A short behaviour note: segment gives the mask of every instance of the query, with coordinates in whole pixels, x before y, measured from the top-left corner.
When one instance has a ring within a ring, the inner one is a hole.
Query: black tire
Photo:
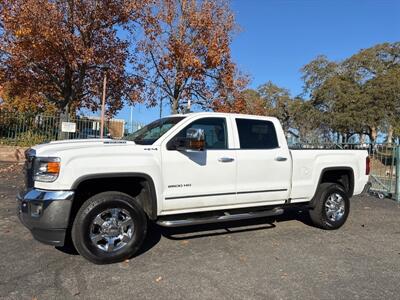
[[[142,244],[147,232],[147,218],[143,210],[132,197],[126,194],[118,192],[105,192],[96,195],[88,199],[79,210],[73,223],[71,235],[75,247],[79,254],[95,264],[108,264],[122,261],[131,257],[138,251]],[[92,223],[96,216],[108,210],[112,210],[114,208],[125,211],[133,222],[131,237],[128,242],[119,249],[109,252],[98,248],[90,238],[90,234],[93,229]]]
[[[315,196],[313,200],[315,205],[314,208],[310,209],[309,212],[310,217],[314,225],[320,228],[328,230],[334,230],[340,228],[346,221],[348,217],[350,209],[350,202],[348,197],[343,187],[340,185],[333,183],[321,183],[318,188]],[[331,218],[330,218],[326,208],[327,202],[331,195],[338,194],[343,200],[344,204],[344,212],[341,217],[336,220],[331,220],[335,217],[330,214]]]

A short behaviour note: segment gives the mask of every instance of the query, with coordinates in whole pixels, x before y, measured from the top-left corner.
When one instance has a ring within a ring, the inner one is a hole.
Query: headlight
[[[55,181],[58,177],[60,170],[60,158],[52,157],[38,157],[35,159],[34,174],[34,180],[36,181],[47,182],[51,182]]]

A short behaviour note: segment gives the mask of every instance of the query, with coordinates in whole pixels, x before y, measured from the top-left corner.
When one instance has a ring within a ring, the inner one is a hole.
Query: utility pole
[[[131,105],[130,110],[130,133],[133,133],[133,105]]]
[[[100,134],[100,138],[103,138],[104,134],[104,126],[105,108],[106,90],[107,78],[107,74],[105,70],[104,74],[103,87],[102,101],[101,112],[101,119]]]
[[[162,116],[162,109],[163,101],[163,97],[161,97],[160,102],[160,112],[159,117],[161,120]]]

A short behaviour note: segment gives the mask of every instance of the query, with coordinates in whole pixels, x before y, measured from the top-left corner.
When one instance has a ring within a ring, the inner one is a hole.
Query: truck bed
[[[368,179],[368,175],[366,175],[366,167],[365,163],[368,152],[365,150],[345,150],[341,149],[337,150],[327,149],[295,149],[297,150],[291,149],[292,165],[293,170],[292,175],[292,183],[291,194],[292,202],[297,202],[308,201],[313,197],[319,182],[321,174],[323,174],[324,170],[333,170],[339,168],[347,168],[353,173],[354,183],[354,187],[353,194],[356,195],[361,193]]]

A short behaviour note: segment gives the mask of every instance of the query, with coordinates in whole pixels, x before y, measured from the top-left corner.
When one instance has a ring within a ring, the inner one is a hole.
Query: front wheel
[[[74,245],[78,252],[84,257],[90,261],[97,264],[104,264],[122,261],[132,256],[140,247],[145,237],[147,229],[147,219],[145,214],[141,208],[132,197],[126,194],[118,192],[105,192],[96,195],[88,199],[79,210],[74,221],[71,234]]]
[[[348,197],[345,191],[342,186],[334,183],[324,183],[319,186],[316,194],[314,198],[316,202],[314,208],[310,209],[309,213],[312,221],[314,225],[323,229],[332,230],[340,228],[346,221],[349,213],[350,207],[350,202]]]

